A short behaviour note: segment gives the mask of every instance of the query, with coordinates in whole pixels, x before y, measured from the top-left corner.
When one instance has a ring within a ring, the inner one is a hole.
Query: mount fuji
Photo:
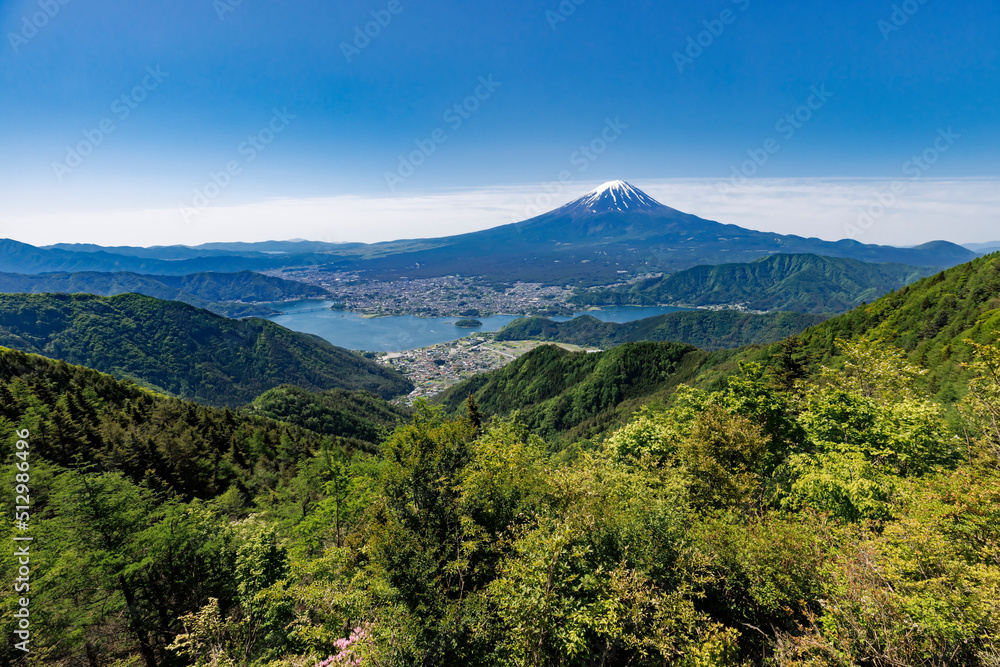
[[[947,268],[973,259],[977,252],[941,240],[913,248],[867,245],[851,240],[833,241],[756,231],[708,220],[666,206],[625,181],[612,181],[554,210],[522,222],[456,236],[397,241],[374,244],[319,244],[303,243],[215,244],[200,247],[120,248],[68,245],[40,248],[0,238],[0,271],[32,274],[71,271],[122,271],[176,275],[200,272],[262,271],[288,267],[317,266],[363,272],[366,278],[391,279],[403,277],[422,278],[452,275],[479,276],[502,283],[517,281],[562,284],[605,285],[621,281],[622,276],[659,272],[670,274],[699,265],[746,263],[774,254],[811,254],[881,263],[892,262],[920,267]]]
[[[976,253],[947,241],[936,241],[912,248],[870,245],[851,240],[833,241],[756,231],[708,220],[666,206],[626,181],[616,180],[604,184],[575,201],[529,220],[472,233],[442,238],[374,244],[363,252],[370,259],[350,263],[353,268],[364,269],[373,277],[428,277],[459,274],[480,276],[503,281],[523,280],[527,282],[605,284],[620,280],[622,275],[658,272],[671,273],[699,265],[748,262],[773,254],[813,254],[883,263],[892,262],[924,267],[950,267],[976,258]]]
[[[603,184],[583,197],[560,208],[556,211],[571,215],[591,215],[610,212],[631,213],[639,212],[652,213],[666,211],[673,211],[625,181],[617,180]]]

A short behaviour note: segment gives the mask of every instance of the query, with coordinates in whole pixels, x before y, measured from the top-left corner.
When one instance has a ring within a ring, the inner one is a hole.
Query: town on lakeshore
[[[459,340],[402,352],[381,353],[376,360],[403,373],[416,387],[408,396],[396,399],[400,402],[411,406],[418,398],[430,398],[475,375],[495,370],[504,366],[542,345],[552,344],[539,341],[495,341],[495,334],[479,333]],[[558,344],[568,351],[584,351],[582,347],[569,344]],[[588,353],[601,351],[587,349]]]
[[[568,285],[554,286],[539,283],[517,282],[505,284],[474,277],[454,276],[420,279],[402,279],[386,281],[364,279],[360,273],[331,271],[321,266],[269,271],[269,275],[321,287],[330,293],[329,299],[342,304],[345,310],[372,316],[413,315],[423,317],[487,317],[499,314],[569,316],[575,313],[568,299],[576,293],[576,289]],[[628,282],[633,282],[655,276],[644,275]]]

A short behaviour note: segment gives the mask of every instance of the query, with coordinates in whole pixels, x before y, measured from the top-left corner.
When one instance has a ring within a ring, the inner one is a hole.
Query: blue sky
[[[297,236],[346,240],[437,234],[433,211],[407,218],[408,202],[441,202],[443,218],[450,193],[483,192],[483,204],[466,217],[470,230],[516,219],[520,201],[571,171],[573,181],[557,188],[564,202],[601,181],[621,178],[666,186],[684,179],[756,190],[768,179],[874,179],[844,216],[903,174],[912,157],[931,151],[934,162],[919,168],[921,182],[986,181],[1000,177],[1000,2],[926,0],[819,3],[724,0],[691,2],[578,0],[511,0],[501,3],[413,0],[265,2],[261,0],[130,0],[0,1],[0,87],[2,166],[6,212],[0,214],[0,234],[33,242],[84,240],[163,243]],[[341,205],[241,229],[237,218],[256,204],[340,201]],[[986,205],[961,231],[942,223],[940,236],[957,241],[993,240],[998,217]],[[879,242],[928,240],[901,224],[881,226]],[[698,214],[741,224],[731,207],[707,207]],[[372,202],[397,211],[366,226]],[[958,137],[936,156],[932,151],[942,130]],[[938,188],[942,198],[921,215],[939,214],[952,190]],[[116,214],[156,229],[140,233]]]

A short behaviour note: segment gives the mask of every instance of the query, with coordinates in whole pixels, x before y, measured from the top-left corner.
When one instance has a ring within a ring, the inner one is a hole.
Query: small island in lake
[[[481,321],[474,319],[461,319],[456,322],[454,326],[461,328],[475,328],[482,327],[483,323]]]

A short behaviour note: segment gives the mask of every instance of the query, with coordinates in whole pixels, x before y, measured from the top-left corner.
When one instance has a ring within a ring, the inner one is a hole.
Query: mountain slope
[[[94,370],[0,347],[0,420],[13,433],[14,427],[30,429],[34,471],[41,465],[41,459],[66,467],[93,465],[96,470],[119,472],[152,488],[175,492],[184,497],[211,498],[232,488],[252,496],[269,476],[277,478],[281,468],[295,470],[294,463],[320,450],[324,440],[318,434],[290,425],[159,395]],[[0,443],[0,452],[11,461],[14,440],[8,437]]]
[[[114,297],[97,297],[89,295],[0,295],[0,345],[91,367],[121,378],[130,378],[160,391],[212,405],[236,406],[246,404],[267,390],[286,383],[317,391],[339,388],[365,390],[387,398],[406,393],[413,387],[403,376],[356,353],[338,348],[315,336],[297,333],[263,319],[230,320],[184,304],[131,294]]]
[[[87,293],[102,296],[136,293],[164,300],[180,301],[228,317],[261,316],[271,314],[273,310],[252,302],[274,302],[296,299],[323,298],[328,292],[318,287],[246,271],[232,274],[203,273],[180,276],[143,275],[123,272],[114,273],[85,272],[32,275],[0,273],[0,293]]]
[[[411,413],[408,409],[392,405],[381,398],[365,392],[336,389],[320,393],[312,392],[293,386],[281,386],[270,390],[255,399],[249,408],[252,414],[293,424],[320,434],[365,443],[371,448],[382,441],[398,426],[410,420]]]
[[[970,339],[982,344],[996,344],[1000,337],[1000,252],[950,269],[907,286],[874,302],[833,318],[796,336],[803,344],[801,354],[815,364],[833,362],[837,355],[835,338],[879,338],[908,352],[911,360],[928,370],[925,381],[929,390],[946,404],[964,395],[966,372],[962,365],[972,360],[972,350],[963,340]],[[712,370],[703,381],[709,381],[718,374],[732,371],[740,360],[768,360],[778,353],[777,345],[759,350],[747,349],[734,357],[729,365]]]
[[[918,266],[949,267],[976,257],[975,252],[941,240],[913,248],[866,245],[852,240],[832,241],[756,231],[707,220],[666,207],[627,183],[617,181],[605,184],[581,198],[555,210],[525,221],[468,234],[436,239],[371,245],[365,260],[351,265],[376,277],[428,277],[455,274],[480,275],[499,280],[519,280],[555,283],[609,284],[620,280],[620,271],[639,273],[670,273],[704,264],[750,262],[774,253],[795,254],[811,253],[833,257],[845,257],[871,262],[894,262]]]
[[[753,262],[696,267],[672,275],[641,282],[631,287],[582,293],[573,302],[589,305],[638,305],[681,304],[693,306],[738,306],[753,310],[813,313],[837,313],[874,300],[917,279],[933,274],[937,270],[898,264],[871,264],[852,259],[825,257],[809,254],[789,255],[777,254]]]
[[[650,362],[648,344],[625,344],[583,360],[546,347],[538,349],[503,369],[475,377],[450,389],[436,399],[453,412],[461,411],[461,402],[472,393],[490,415],[505,415],[520,409],[530,426],[565,443],[576,437],[588,437],[605,432],[644,404],[665,400],[680,382],[711,388],[723,387],[728,376],[738,373],[741,362],[759,362],[765,367],[774,366],[782,351],[780,344],[749,346],[741,349],[711,353],[691,348],[680,371],[656,376],[656,362]],[[962,397],[967,390],[967,371],[963,366],[972,360],[972,349],[963,341],[968,338],[982,344],[997,344],[1000,339],[1000,253],[983,257],[921,280],[868,304],[834,317],[792,337],[801,343],[796,355],[808,371],[840,362],[835,339],[880,338],[907,351],[912,361],[929,370],[923,380],[928,390],[946,405]],[[649,364],[651,369],[622,372],[600,380],[619,387],[616,391],[601,391],[591,383],[592,367],[604,358],[623,371]],[[579,392],[588,396],[589,416],[566,420],[567,410],[575,406]]]
[[[588,347],[608,348],[631,342],[650,341],[671,341],[689,344],[708,350],[732,349],[748,345],[761,345],[778,341],[825,320],[826,316],[784,312],[760,315],[729,311],[699,311],[670,313],[623,324],[601,321],[587,314],[564,323],[537,317],[516,320],[505,327],[495,335],[498,341],[537,340],[567,343]]]
[[[634,410],[658,396],[665,396],[679,384],[692,381],[703,366],[726,359],[728,353],[709,353],[684,343],[629,343],[600,353],[570,352],[556,346],[539,347],[503,368],[471,378],[436,397],[435,401],[454,414],[461,411],[468,396],[474,396],[483,414],[505,416],[517,410],[522,421],[540,435],[564,443],[580,438],[590,437],[626,422]]]
[[[975,243],[963,244],[963,246],[975,252],[985,254],[1000,251],[1000,241],[992,241],[994,242],[980,243]]]

